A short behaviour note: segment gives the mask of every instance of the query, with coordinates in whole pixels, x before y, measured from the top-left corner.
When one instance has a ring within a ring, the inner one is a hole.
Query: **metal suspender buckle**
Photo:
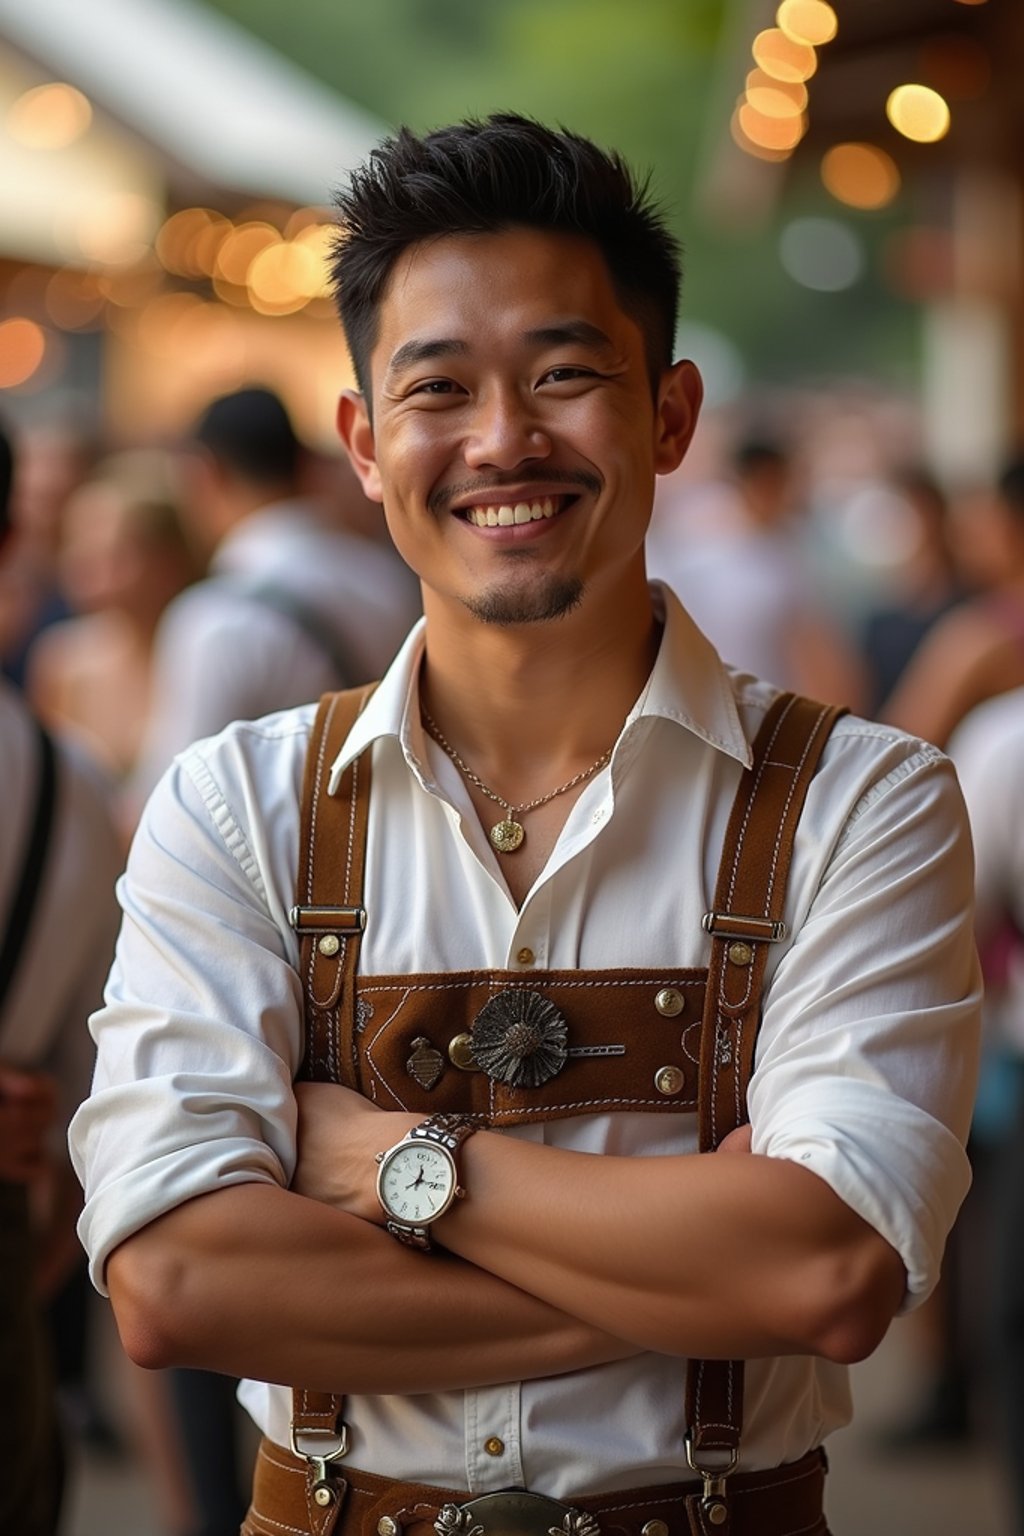
[[[337,934],[345,936],[357,936],[366,929],[366,911],[364,907],[324,906],[293,906],[289,913],[289,925],[300,934]]]
[[[686,1434],[685,1446],[689,1468],[701,1477],[703,1484],[702,1507],[710,1524],[714,1526],[724,1525],[728,1517],[726,1480],[735,1469],[738,1461],[738,1451],[735,1447],[722,1449],[720,1454],[723,1459],[710,1463],[699,1460],[694,1450],[692,1431]]]
[[[788,929],[785,922],[764,917],[709,911],[702,918],[702,928],[713,937],[740,939],[771,943],[783,941],[787,936]]]
[[[317,1506],[326,1509],[338,1498],[329,1467],[348,1454],[348,1426],[342,1423],[336,1431],[304,1427],[297,1432],[294,1424],[291,1429],[291,1447],[293,1454],[307,1461],[312,1473],[311,1495]],[[336,1442],[332,1448],[315,1451],[303,1448],[298,1437]]]

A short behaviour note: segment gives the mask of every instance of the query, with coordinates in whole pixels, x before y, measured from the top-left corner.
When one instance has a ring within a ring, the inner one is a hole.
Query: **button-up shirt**
[[[755,1153],[796,1160],[819,1175],[902,1255],[910,1300],[926,1295],[936,1278],[943,1242],[970,1179],[963,1149],[973,1091],[979,987],[971,931],[971,855],[962,803],[950,763],[933,747],[884,726],[846,717],[834,728],[799,824],[786,901],[787,940],[773,947],[749,1106]],[[288,1185],[296,1160],[293,1079],[303,1053],[296,941],[288,923],[297,862],[299,793],[313,711],[303,708],[233,728],[181,755],[150,800],[120,889],[126,918],[104,1010],[92,1020],[100,1054],[93,1096],[74,1123],[71,1144],[88,1193],[81,1229],[98,1286],[111,1248],[163,1212],[196,1195],[250,1179]],[[333,788],[356,753],[373,754],[361,969],[365,974],[501,969],[706,966],[710,942],[702,930],[731,802],[773,688],[727,669],[669,592],[654,589],[665,622],[658,658],[604,768],[582,791],[540,876],[517,908],[457,768],[423,732],[417,694],[424,632],[417,627],[350,734],[330,778]],[[684,1478],[684,1361],[647,1353],[584,1371],[473,1390],[348,1398],[351,1464],[378,1473],[481,1492],[519,1484],[556,1497]],[[757,1469],[797,1458],[850,1416],[846,1369],[815,1358],[791,1357],[748,1364],[742,1466]],[[567,1119],[501,1132],[593,1154],[670,1155],[696,1151],[696,1115],[624,1113]],[[291,1394],[276,1385],[245,1383],[242,1398],[265,1433],[287,1444]],[[622,1019],[623,1044],[637,1022]]]

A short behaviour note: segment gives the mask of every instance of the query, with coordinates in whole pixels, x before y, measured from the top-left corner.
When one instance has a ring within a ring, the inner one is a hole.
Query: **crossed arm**
[[[462,1150],[471,1196],[437,1223],[443,1253],[427,1256],[403,1248],[382,1230],[374,1193],[375,1154],[400,1139],[419,1117],[382,1112],[342,1087],[300,1087],[300,1161],[290,1192],[265,1184],[239,1185],[190,1201],[137,1233],[111,1256],[107,1281],[128,1352],[143,1365],[188,1364],[325,1390],[409,1393],[557,1374],[651,1349],[672,1354],[748,1356],[800,1352],[851,1360],[874,1348],[900,1301],[906,1277],[896,1253],[815,1175],[788,1162],[757,1156],[597,1158],[480,1132]]]

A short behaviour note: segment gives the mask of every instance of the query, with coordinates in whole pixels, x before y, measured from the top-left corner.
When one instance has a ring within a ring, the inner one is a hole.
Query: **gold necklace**
[[[530,802],[515,806],[492,790],[469,767],[444,736],[426,709],[421,708],[423,723],[430,735],[455,764],[465,778],[491,800],[503,808],[506,815],[489,830],[490,842],[499,853],[507,854],[514,852],[524,844],[526,834],[519,818],[535,809],[539,808],[591,778],[611,759],[612,749],[606,750],[592,765],[549,793]]]

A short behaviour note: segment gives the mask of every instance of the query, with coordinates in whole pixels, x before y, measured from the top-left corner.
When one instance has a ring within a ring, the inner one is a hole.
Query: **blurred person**
[[[652,574],[665,579],[728,664],[810,696],[856,709],[863,701],[864,679],[854,648],[815,594],[815,580],[807,561],[793,498],[794,473],[790,453],[779,441],[749,437],[733,446],[729,481],[705,493],[704,526],[708,526],[709,506],[714,507],[714,528],[695,540],[673,533],[670,520],[664,518],[651,562]]]
[[[188,542],[167,468],[159,455],[134,453],[107,458],[67,501],[58,564],[60,584],[76,616],[50,626],[37,638],[29,657],[26,694],[40,718],[53,730],[79,738],[115,778],[122,779],[134,768],[151,705],[153,648],[157,625],[166,605],[199,575],[199,564]]]
[[[688,450],[702,399],[697,369],[672,355],[680,274],[676,242],[621,160],[580,137],[508,114],[382,144],[343,192],[335,286],[360,385],[340,399],[338,424],[362,483],[422,584],[425,614],[379,686],[236,726],[180,755],[147,804],[122,886],[125,917],[106,1008],[93,1020],[101,1052],[94,1091],[71,1135],[88,1193],[81,1233],[136,1358],[246,1372],[244,1399],[264,1435],[246,1532],[480,1531],[529,1510],[532,1529],[592,1536],[607,1514],[612,1529],[824,1533],[822,1439],[850,1416],[845,1363],[873,1349],[893,1314],[929,1291],[963,1190],[978,1004],[968,836],[954,773],[938,751],[891,729],[808,706],[725,666],[668,588],[647,582],[644,549],[656,475],[673,471]],[[705,921],[722,855],[767,778],[780,813],[808,756],[817,758],[796,840],[760,835],[745,846],[778,901],[778,926],[726,860],[721,911]],[[295,880],[311,846],[341,885],[316,906],[317,881]],[[385,1205],[377,1197],[378,1155],[413,1162]],[[304,1081],[327,1051],[363,1089]],[[310,763],[308,806],[326,838],[300,832],[300,784]],[[314,1039],[303,1064],[303,995],[308,982]],[[355,816],[372,772],[364,853]],[[818,732],[786,740],[792,712]],[[328,713],[337,735],[310,741]]]
[[[271,391],[253,386],[213,400],[198,420],[184,458],[184,509],[197,542],[210,558],[209,575],[170,603],[157,632],[153,702],[131,791],[138,805],[180,750],[236,719],[249,719],[315,698],[328,688],[368,681],[381,675],[405,636],[410,617],[408,604],[397,601],[389,560],[371,542],[343,534],[304,492],[305,455],[283,404]]]
[[[98,445],[92,436],[71,423],[50,423],[27,429],[19,438],[17,474],[11,494],[8,547],[0,573],[0,673],[20,688],[24,686],[28,655],[37,636],[50,625],[68,616],[71,611],[57,575],[57,556],[64,510],[69,496],[88,475],[97,456]]]
[[[967,579],[981,588],[977,595],[957,607],[934,625],[883,707],[881,717],[943,748],[955,726],[980,702],[1024,684],[1024,457],[1012,460],[1000,475],[995,492],[972,497],[959,534],[960,563]]]
[[[993,1048],[1003,1053],[1009,1127],[998,1143],[983,1269],[989,1304],[983,1309],[991,1324],[992,1372],[998,1402],[997,1437],[1005,1456],[1013,1502],[1015,1536],[1024,1536],[1024,687],[991,699],[970,712],[949,742],[968,806],[975,848],[978,939],[983,952],[995,949],[1001,956],[1000,972],[987,997],[987,1020]],[[970,1304],[977,1307],[979,1290],[975,1288]]]
[[[911,467],[893,476],[892,488],[900,498],[899,509],[908,526],[908,553],[896,572],[894,585],[883,602],[870,611],[863,623],[860,642],[869,678],[868,713],[876,713],[893,690],[922,641],[936,623],[967,595],[950,540],[948,500],[934,477],[924,467]]]
[[[5,811],[0,821],[0,1185],[0,1393],[6,1409],[0,1442],[0,1531],[16,1536],[49,1536],[57,1529],[63,1484],[63,1457],[42,1307],[79,1260],[73,1227],[81,1201],[68,1161],[62,1132],[89,1087],[93,1052],[85,1018],[100,1000],[118,926],[114,883],[122,862],[105,783],[83,755],[56,743],[41,729],[10,682],[0,679],[0,771]],[[7,435],[0,428],[0,566],[7,550],[13,457]]]

